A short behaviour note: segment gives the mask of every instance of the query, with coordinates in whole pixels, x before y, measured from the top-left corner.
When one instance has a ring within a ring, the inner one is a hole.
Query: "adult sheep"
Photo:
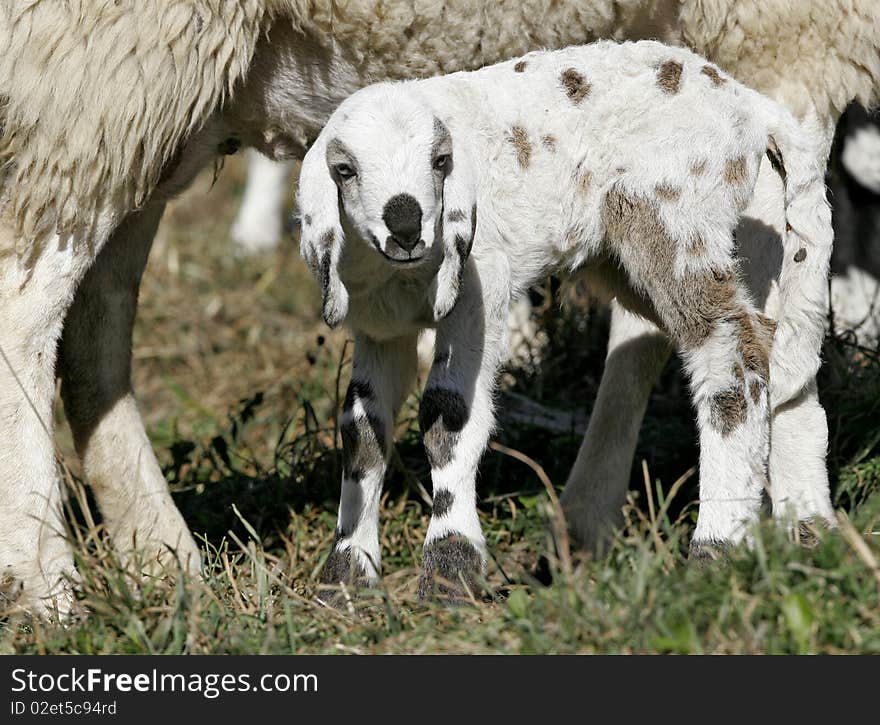
[[[468,69],[541,46],[555,47],[602,37],[651,37],[688,44],[831,133],[837,112],[854,96],[868,104],[875,95],[880,75],[878,16],[872,0],[798,3],[719,0],[575,0],[564,5],[536,0],[514,4],[450,0],[446,3],[310,0],[70,0],[64,3],[11,0],[0,7],[0,442],[0,570],[23,584],[20,603],[37,611],[69,607],[73,557],[62,534],[61,491],[53,454],[51,408],[56,370],[79,456],[112,538],[123,554],[139,548],[144,562],[160,566],[175,559],[190,571],[198,570],[199,552],[172,500],[140,420],[130,382],[130,342],[140,277],[167,198],[183,189],[209,160],[246,144],[275,159],[299,156],[339,101],[368,81]],[[575,506],[575,529],[584,528]]]

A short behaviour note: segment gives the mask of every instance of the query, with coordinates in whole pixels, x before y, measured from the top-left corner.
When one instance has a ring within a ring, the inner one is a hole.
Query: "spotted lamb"
[[[757,519],[768,477],[770,411],[813,377],[818,367],[832,232],[821,167],[815,159],[814,139],[777,103],[741,85],[692,52],[649,41],[619,44],[605,42],[553,52],[538,52],[474,72],[367,87],[339,106],[303,161],[298,202],[303,214],[302,253],[322,284],[324,319],[332,326],[345,321],[356,336],[354,368],[341,419],[344,460],[337,538],[321,579],[326,584],[373,581],[380,572],[378,509],[395,415],[416,376],[416,337],[423,328],[436,328],[436,352],[419,411],[433,485],[433,512],[426,538],[420,594],[458,596],[478,585],[487,553],[475,505],[475,475],[493,425],[493,391],[505,345],[507,309],[513,300],[546,273],[583,276],[594,291],[600,290],[661,327],[680,349],[690,378],[700,431],[700,508],[692,549],[698,556],[749,539],[749,525]],[[784,181],[786,222],[780,320],[760,315],[740,277],[733,231],[751,196],[765,152]],[[777,323],[798,328],[798,345],[776,335]],[[830,510],[827,488],[815,493]]]

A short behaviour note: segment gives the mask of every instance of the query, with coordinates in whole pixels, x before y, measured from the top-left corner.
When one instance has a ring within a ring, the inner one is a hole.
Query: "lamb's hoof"
[[[10,575],[5,575],[0,580],[0,613],[4,618],[8,615],[15,618],[36,619],[46,623],[56,624],[66,627],[85,613],[78,609],[73,587],[73,575],[61,582],[53,595],[38,595],[28,589],[22,581]]]
[[[808,549],[813,549],[821,543],[828,530],[828,526],[824,522],[811,519],[807,519],[799,521],[793,533],[795,541],[802,547]]]
[[[316,597],[319,602],[336,609],[345,609],[354,598],[359,588],[369,584],[365,574],[362,570],[360,565],[352,554],[351,548],[339,548],[335,542],[334,547],[327,559],[321,573]]]
[[[726,562],[729,558],[729,554],[730,544],[722,541],[705,540],[703,541],[691,541],[689,551],[688,564],[699,569],[706,568],[716,564]]]
[[[423,571],[419,581],[418,596],[421,601],[439,600],[444,603],[457,605],[474,603],[484,590],[482,571],[482,560],[478,551],[468,539],[460,535],[450,535],[425,545],[423,556]]]

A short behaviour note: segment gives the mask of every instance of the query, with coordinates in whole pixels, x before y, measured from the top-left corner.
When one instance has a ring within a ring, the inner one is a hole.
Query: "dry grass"
[[[822,387],[832,429],[831,465],[838,505],[847,513],[839,535],[826,535],[816,549],[800,549],[771,527],[762,527],[755,551],[734,551],[730,562],[699,571],[686,562],[686,543],[695,515],[696,477],[686,475],[696,460],[692,415],[676,365],[671,363],[652,401],[642,434],[625,527],[608,557],[537,564],[550,551],[551,501],[577,451],[578,436],[507,425],[481,466],[480,511],[492,557],[487,577],[497,596],[472,607],[425,606],[415,599],[421,545],[430,512],[428,467],[417,436],[415,396],[403,409],[382,506],[383,589],[363,594],[341,613],[318,605],[311,594],[333,536],[340,466],[333,420],[350,371],[345,334],[329,332],[320,321],[317,290],[290,239],[277,254],[243,261],[233,256],[227,235],[243,180],[240,161],[233,158],[214,187],[206,175],[167,213],[143,283],[135,343],[134,379],[148,429],[184,517],[206,545],[205,581],[146,580],[127,574],[104,543],[100,523],[90,525],[88,496],[73,479],[70,518],[80,557],[79,620],[69,627],[9,620],[0,634],[0,652],[268,652],[880,652],[877,560],[880,556],[880,364],[876,351],[857,350],[845,340],[828,341]],[[569,410],[589,408],[601,370],[605,330],[601,315],[558,314],[549,284],[543,309],[549,342],[541,363],[509,371],[506,384],[546,405]],[[78,467],[68,442],[66,459],[74,476]]]

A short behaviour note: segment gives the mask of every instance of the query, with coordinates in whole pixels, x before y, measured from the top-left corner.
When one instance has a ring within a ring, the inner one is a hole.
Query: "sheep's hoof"
[[[423,556],[423,571],[419,581],[418,596],[423,602],[432,600],[454,605],[473,604],[485,589],[482,572],[482,560],[478,551],[468,539],[460,535],[450,535],[425,546]]]
[[[819,545],[828,531],[828,526],[823,522],[810,519],[800,520],[795,528],[793,534],[796,543],[802,547],[808,549],[812,549]]]
[[[705,540],[703,541],[691,541],[689,549],[688,563],[693,566],[699,569],[706,568],[717,563],[722,563],[728,561],[729,557],[730,544],[722,541]]]
[[[346,609],[356,596],[358,589],[370,585],[366,575],[352,553],[351,548],[339,548],[335,542],[334,546],[325,563],[320,576],[316,599],[327,606],[337,609]]]

